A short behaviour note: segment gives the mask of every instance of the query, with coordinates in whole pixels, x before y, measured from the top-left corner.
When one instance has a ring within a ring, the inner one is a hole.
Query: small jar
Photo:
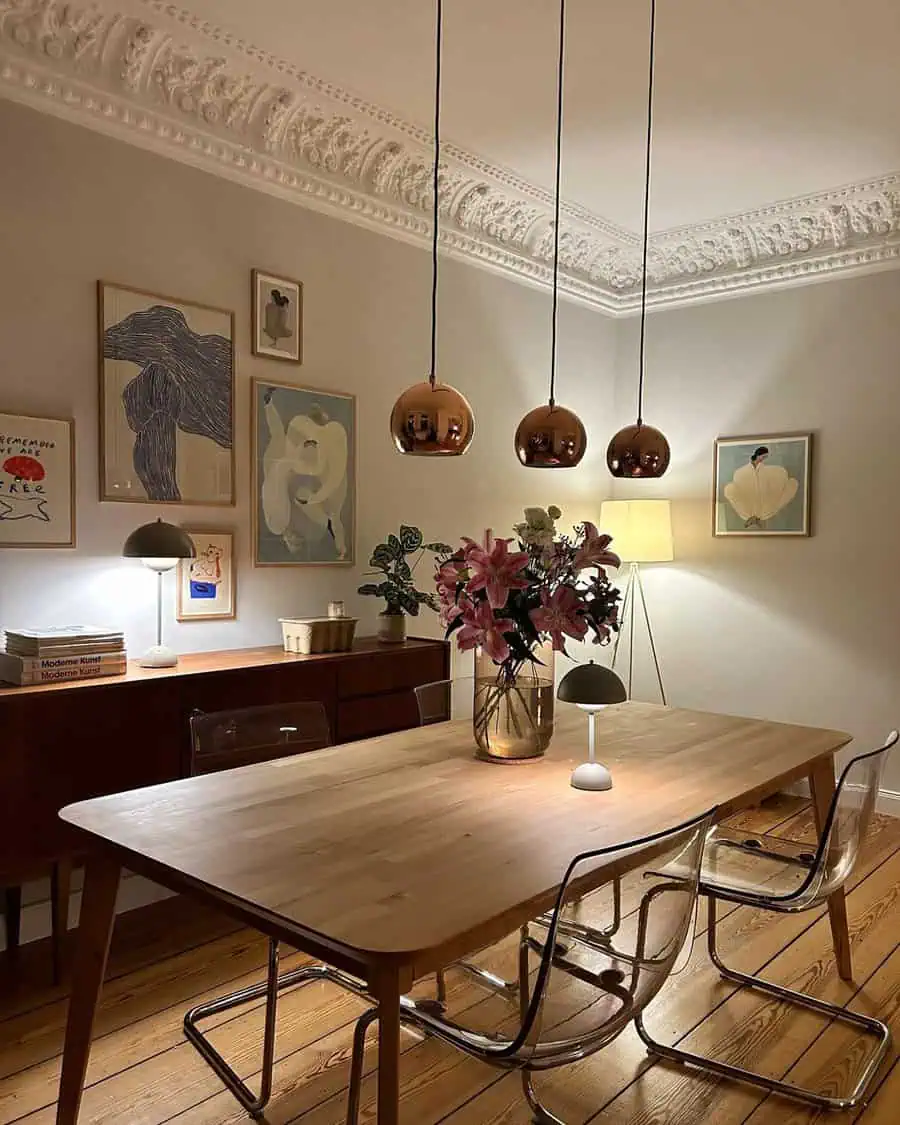
[[[342,618],[346,616],[345,603],[342,601],[332,601],[328,603],[328,618]]]

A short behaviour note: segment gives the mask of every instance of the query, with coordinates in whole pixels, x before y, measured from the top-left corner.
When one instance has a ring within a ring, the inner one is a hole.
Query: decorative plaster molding
[[[156,23],[89,4],[82,6],[57,0],[0,0],[0,90],[14,98],[272,193],[415,242],[427,240],[431,205],[431,151],[428,133],[269,54],[162,0],[139,0],[159,17]],[[802,281],[834,272],[900,266],[900,174],[651,237],[649,304],[670,305]],[[440,178],[442,243],[448,252],[540,285],[550,284],[553,235],[552,198],[546,191],[453,145],[443,149]],[[618,316],[637,307],[641,273],[637,236],[579,208],[566,204],[560,236],[561,289],[567,294]],[[171,34],[171,24],[194,35],[194,44],[185,46]]]

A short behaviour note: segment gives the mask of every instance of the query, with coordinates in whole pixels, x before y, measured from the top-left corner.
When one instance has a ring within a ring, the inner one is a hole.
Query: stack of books
[[[64,626],[37,630],[5,630],[5,649],[0,652],[0,680],[20,686],[123,674],[127,666],[123,632],[94,626]]]

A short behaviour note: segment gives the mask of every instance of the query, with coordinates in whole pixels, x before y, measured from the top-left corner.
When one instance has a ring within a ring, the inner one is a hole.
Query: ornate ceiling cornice
[[[390,113],[314,77],[161,0],[140,0],[153,19],[55,0],[0,0],[0,92],[19,100],[257,188],[414,242],[426,242],[429,227],[431,151],[428,134]],[[679,304],[849,270],[864,270],[900,264],[900,174],[651,237],[650,305]],[[548,192],[455,146],[446,145],[441,166],[442,245],[450,253],[540,285],[549,285],[552,250],[552,199]],[[637,306],[640,265],[637,236],[576,206],[565,205],[560,245],[561,289],[570,296],[618,316]]]

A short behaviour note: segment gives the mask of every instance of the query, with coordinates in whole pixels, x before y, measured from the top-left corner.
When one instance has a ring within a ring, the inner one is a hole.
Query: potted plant
[[[488,530],[481,544],[467,537],[458,551],[437,561],[436,580],[442,620],[462,651],[476,649],[475,674],[474,731],[480,757],[505,760],[542,756],[553,734],[554,653],[564,651],[567,637],[606,645],[618,629],[620,594],[610,580],[606,568],[618,568],[620,560],[610,549],[611,539],[586,520],[569,535],[557,534],[558,508],[526,508],[524,521],[514,526],[518,548],[510,550],[511,539],[495,539]]]
[[[413,526],[401,525],[398,535],[392,534],[375,548],[369,561],[370,573],[380,577],[379,581],[362,584],[358,589],[359,594],[384,598],[386,605],[379,618],[378,638],[384,643],[400,643],[406,638],[406,615],[417,616],[422,605],[436,611],[440,608],[436,593],[417,590],[413,580],[413,573],[426,553],[448,555],[452,549],[445,543],[424,543],[421,531]]]

